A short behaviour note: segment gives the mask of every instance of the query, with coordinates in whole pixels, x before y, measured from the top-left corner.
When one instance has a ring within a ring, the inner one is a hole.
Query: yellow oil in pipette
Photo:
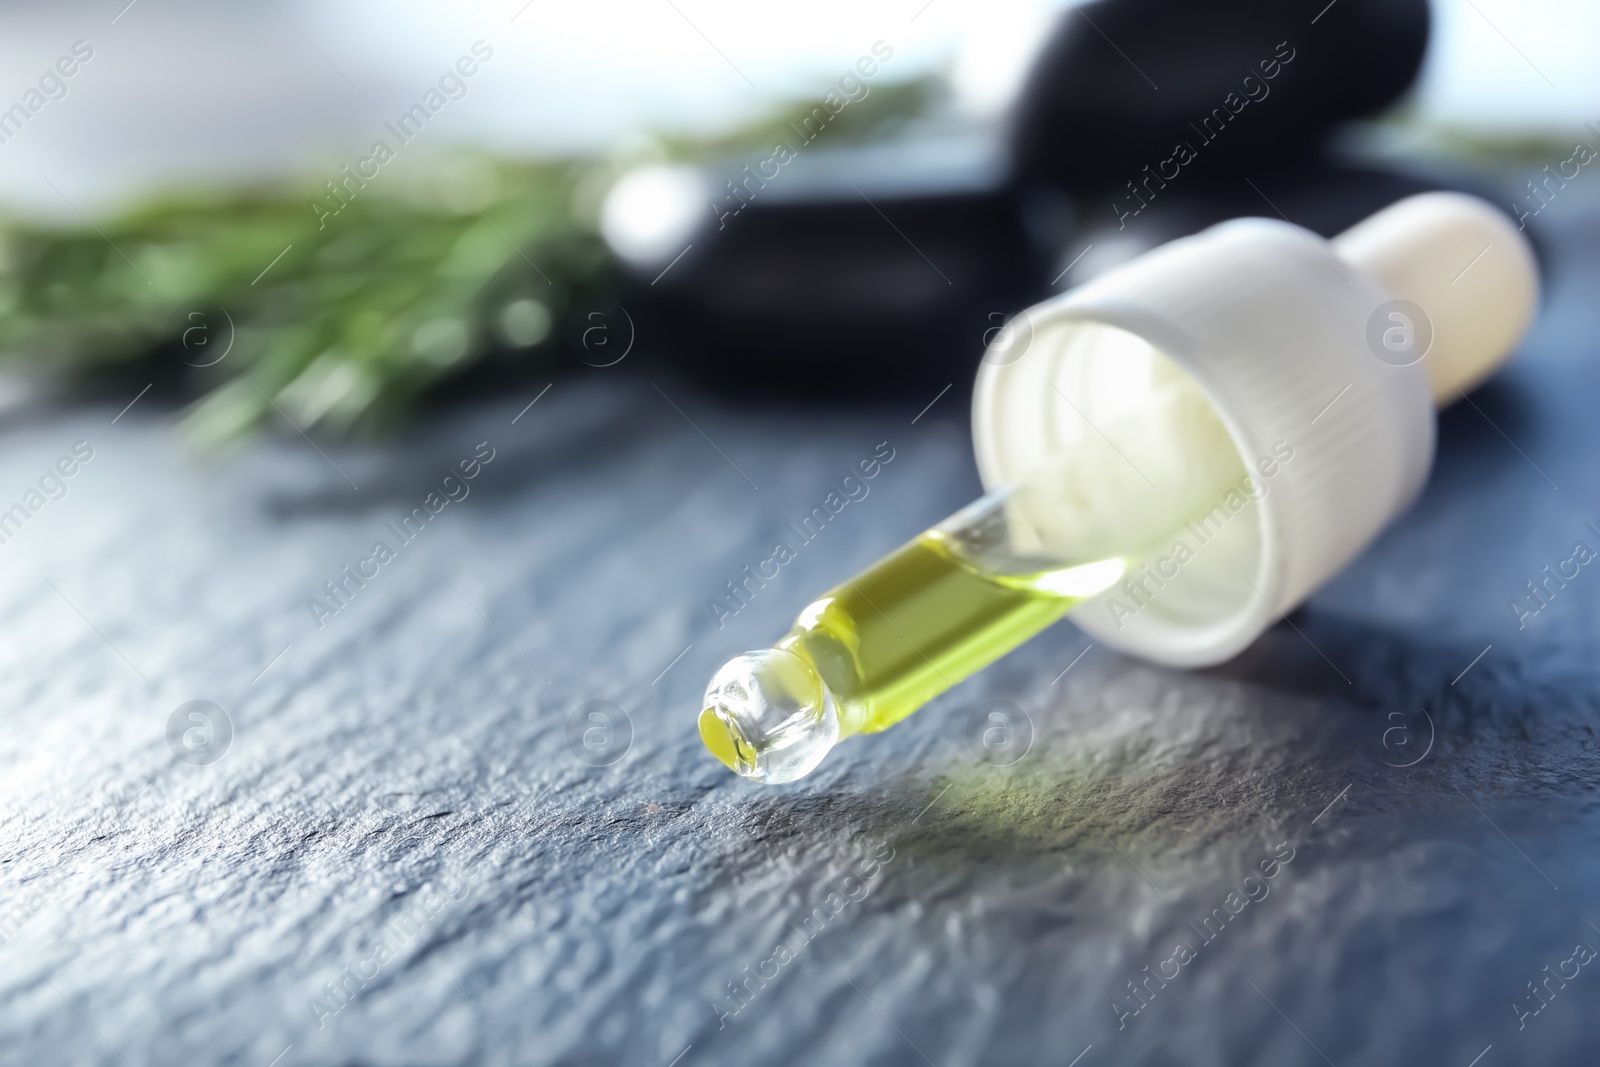
[[[994,661],[1064,616],[1072,607],[1116,581],[1124,571],[1121,560],[1018,576],[985,575],[961,557],[938,531],[929,531],[814,602],[801,613],[799,624],[775,646],[795,654],[818,673],[834,698],[844,734],[875,732],[895,724],[951,686]],[[714,733],[716,726],[702,718],[702,732]]]
[[[1004,495],[986,499],[907,544],[810,604],[772,653],[743,656],[723,669],[745,667],[744,677],[729,679],[721,695],[701,712],[699,727],[707,748],[732,770],[765,781],[790,780],[795,763],[808,763],[807,737],[826,751],[839,737],[884,730],[1055,622],[1082,601],[1113,585],[1124,572],[1125,560],[1113,559],[1066,567],[1020,567],[1007,574],[984,567],[950,526],[968,531],[1005,512]],[[808,724],[807,706],[820,704],[820,728],[800,731],[787,746],[780,735],[772,753],[762,753],[738,712],[758,703],[772,704]],[[826,689],[806,682],[810,674]]]
[[[731,659],[710,682],[698,726],[707,748],[730,769],[755,781],[781,784],[809,773],[841,737],[883,730],[1057,621],[1077,605],[1113,586],[1142,555],[1239,479],[1244,471],[1237,449],[1202,393],[1184,378],[1165,383],[1145,410],[1117,428],[1120,446],[1103,432],[1018,488],[990,493],[808,605],[777,646]],[[1152,424],[1180,428],[1187,448],[1160,447],[1167,466],[1148,478],[1131,457]]]

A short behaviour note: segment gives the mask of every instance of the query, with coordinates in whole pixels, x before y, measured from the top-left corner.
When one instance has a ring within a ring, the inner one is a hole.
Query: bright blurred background
[[[0,346],[27,380],[112,395],[155,378],[203,449],[236,441],[276,417],[337,434],[390,429],[449,386],[607,365],[580,340],[597,307],[649,352],[716,389],[739,383],[772,392],[771,368],[833,352],[818,380],[867,367],[860,393],[912,392],[968,379],[978,348],[971,326],[1018,310],[1158,244],[1233,215],[1275,212],[1329,236],[1398,197],[1437,186],[1469,188],[1516,212],[1518,181],[1565,158],[1587,122],[1600,119],[1599,8],[1556,0],[1437,0],[1429,28],[1417,2],[1390,9],[1359,0],[1278,9],[1251,1],[1203,8],[1030,0],[919,0],[751,6],[722,0],[424,3],[113,1],[0,7],[0,60],[12,78],[0,108],[34,97],[34,114],[0,131]],[[1238,82],[1280,32],[1313,57],[1276,85],[1291,95],[1260,106],[1127,234],[1109,212],[1127,178]],[[720,233],[732,178],[805,115],[876,42],[891,56],[871,78],[872,99],[849,108],[756,205],[732,233]],[[473,46],[492,56],[408,144],[391,125]],[[329,230],[314,203],[382,137],[399,155]],[[189,351],[176,322],[225,321],[232,358],[219,367]],[[73,45],[94,54],[48,102],[30,87]],[[680,170],[612,199],[625,226],[602,225],[607,196],[628,173],[665,162]],[[1579,181],[1560,211],[1581,211],[1597,194]],[[1133,55],[1169,82],[1160,93]]]
[[[648,0],[400,2],[135,0],[104,0],[55,4],[9,3],[0,8],[0,62],[17,94],[74,39],[90,40],[97,55],[63,100],[0,151],[0,199],[28,210],[71,216],[45,178],[87,211],[161,186],[300,173],[366,147],[377,126],[404,107],[474,39],[492,42],[497,59],[472,86],[471,99],[430,133],[424,152],[471,145],[513,155],[547,156],[614,150],[645,132],[691,133],[729,130],[779,104],[816,95],[875,39],[890,40],[897,52],[886,78],[948,77],[957,113],[977,125],[993,119],[1010,103],[1029,60],[1065,3],[1040,0],[816,0],[803,4],[750,4],[734,0]],[[1567,137],[1600,117],[1600,69],[1592,51],[1600,36],[1600,7],[1584,0],[1435,0],[1433,32],[1422,76],[1402,119],[1422,143],[1459,132],[1490,138]]]

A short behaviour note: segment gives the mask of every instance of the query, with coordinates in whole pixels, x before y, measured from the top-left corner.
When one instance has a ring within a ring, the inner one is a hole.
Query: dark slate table
[[[886,735],[848,742],[802,784],[758,789],[732,777],[702,751],[693,723],[704,681],[725,656],[777,637],[806,599],[963,503],[977,491],[957,388],[913,424],[929,396],[870,411],[805,413],[725,404],[670,377],[604,372],[445,413],[387,446],[313,449],[291,431],[210,465],[185,454],[157,401],[10,411],[0,432],[0,510],[11,507],[79,440],[94,451],[0,546],[3,872],[0,876],[0,1046],[7,1062],[97,1064],[820,1064],[1495,1064],[1595,1062],[1600,967],[1583,965],[1600,940],[1596,631],[1600,570],[1588,565],[1520,628],[1508,602],[1581,541],[1600,549],[1595,280],[1600,213],[1573,200],[1550,235],[1557,279],[1541,325],[1513,370],[1443,417],[1438,467],[1420,504],[1305,609],[1227,667],[1191,675],[1131,662],[1060,626]],[[882,440],[896,452],[870,488],[720,630],[707,603]],[[992,701],[1008,701],[1032,720],[1032,746],[1010,767],[974,754],[972,717]],[[456,496],[407,543],[388,527],[448,488]],[[348,566],[373,574],[340,604],[321,591]],[[444,480],[482,441],[494,456],[469,482]]]

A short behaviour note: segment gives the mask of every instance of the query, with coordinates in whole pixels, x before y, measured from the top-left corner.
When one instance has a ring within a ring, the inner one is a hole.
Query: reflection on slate
[[[1421,503],[1311,604],[1226,668],[1186,675],[1115,657],[1060,626],[887,734],[851,741],[803,784],[762,790],[734,778],[702,751],[693,720],[704,679],[730,653],[770,641],[802,602],[975,495],[963,412],[947,398],[912,426],[928,397],[835,414],[723,407],[684,384],[612,370],[441,418],[390,449],[313,451],[291,434],[212,469],[188,463],[148,398],[111,426],[118,405],[5,424],[0,497],[9,504],[79,438],[95,458],[0,548],[6,620],[0,1048],[15,1062],[313,1064],[1124,1064],[1470,1064],[1592,1062],[1595,976],[1574,946],[1599,946],[1594,642],[1600,579],[1585,566],[1519,629],[1506,603],[1583,541],[1600,546],[1592,288],[1599,273],[1593,215],[1555,235],[1551,304],[1519,364],[1442,419],[1439,465]],[[719,632],[707,604],[861,456],[886,439],[896,460]],[[168,718],[189,700],[213,701],[233,726],[230,747],[212,762],[180,762],[169,749]],[[973,710],[1007,700],[1032,720],[1033,746],[1011,767],[983,761]],[[407,544],[388,533],[482,440],[495,458]],[[305,604],[348,566],[370,574],[319,631]],[[381,538],[396,558],[364,566]]]

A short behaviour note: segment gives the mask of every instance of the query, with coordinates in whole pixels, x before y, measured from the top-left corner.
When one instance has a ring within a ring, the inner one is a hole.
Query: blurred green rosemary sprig
[[[561,366],[562,321],[575,301],[607,295],[614,283],[596,221],[603,193],[622,171],[643,162],[697,162],[770,148],[816,105],[810,103],[779,110],[719,136],[645,138],[612,156],[540,162],[461,157],[419,160],[332,193],[339,171],[266,187],[175,191],[79,226],[0,218],[0,354],[16,368],[76,383],[141,365],[197,398],[182,420],[187,437],[204,450],[235,442],[282,415],[303,431],[372,433],[398,423],[433,389],[496,356],[527,368]],[[827,131],[830,146],[878,137],[930,110],[939,91],[933,78],[874,87],[870,97],[840,114]]]
[[[381,173],[347,200],[337,215],[321,218],[311,205],[338,206],[326,189],[300,186],[166,197],[88,226],[59,228],[14,221],[4,226],[0,298],[0,352],[60,375],[86,377],[116,365],[153,361],[177,368],[200,399],[185,418],[185,428],[200,445],[241,437],[274,415],[274,404],[300,428],[375,429],[399,419],[427,390],[493,351],[538,350],[572,294],[598,278],[606,259],[595,230],[574,211],[574,194],[593,168],[577,163],[519,163],[455,160],[423,181]]]

